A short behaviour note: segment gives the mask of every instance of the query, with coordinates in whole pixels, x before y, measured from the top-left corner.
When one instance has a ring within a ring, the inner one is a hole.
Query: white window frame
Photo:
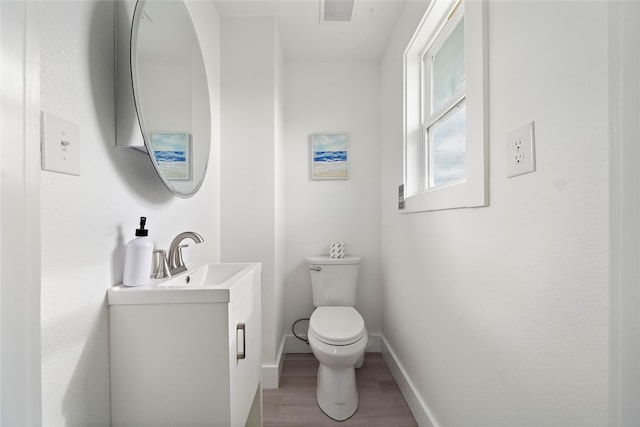
[[[487,206],[489,201],[489,151],[488,120],[489,116],[488,91],[488,48],[486,0],[466,0],[462,6],[457,0],[431,2],[429,7],[404,53],[404,179],[405,207],[401,212],[406,213],[458,208]],[[465,30],[465,71],[466,141],[466,179],[455,183],[427,188],[426,183],[427,170],[425,149],[428,149],[423,137],[424,133],[423,117],[424,113],[423,96],[425,83],[421,67],[424,55],[446,26],[447,19],[455,17],[456,7],[464,6]]]

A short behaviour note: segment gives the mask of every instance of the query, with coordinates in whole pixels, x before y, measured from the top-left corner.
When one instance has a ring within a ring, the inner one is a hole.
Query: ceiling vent
[[[320,0],[320,23],[348,23],[352,22],[355,3],[355,0]]]

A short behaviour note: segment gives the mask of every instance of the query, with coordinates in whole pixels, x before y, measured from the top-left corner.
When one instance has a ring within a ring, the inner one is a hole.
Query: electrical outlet
[[[534,140],[534,122],[530,122],[519,128],[511,132],[507,135],[506,148],[507,176],[514,177],[536,171]]]

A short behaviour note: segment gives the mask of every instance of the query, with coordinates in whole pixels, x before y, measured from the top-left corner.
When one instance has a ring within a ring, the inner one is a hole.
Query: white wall
[[[114,2],[79,1],[75,2],[41,2],[39,28],[41,48],[41,109],[79,124],[82,149],[82,174],[78,177],[48,172],[41,172],[42,276],[42,382],[43,425],[109,425],[109,394],[106,290],[122,280],[124,245],[133,235],[139,216],[147,216],[150,235],[156,246],[166,249],[174,235],[186,230],[198,231],[206,241],[200,245],[191,245],[185,252],[186,261],[219,260],[219,108],[214,104],[212,160],[205,182],[197,195],[187,200],[175,198],[163,187],[146,155],[134,150],[115,147],[114,98]],[[219,98],[219,17],[212,3],[194,3],[196,25],[206,24],[205,60],[213,83],[212,99],[215,104]]]
[[[288,334],[295,319],[309,317],[313,310],[311,287],[306,257],[311,255],[328,254],[330,242],[345,241],[347,253],[362,256],[356,307],[363,316],[369,333],[379,333],[381,329],[380,276],[380,210],[379,199],[380,131],[379,122],[380,100],[380,66],[374,62],[318,62],[289,59],[285,63],[285,90],[284,107],[286,155],[286,266],[284,327]],[[349,180],[310,180],[310,133],[342,131],[349,133]]]
[[[268,378],[263,375],[263,386],[276,388],[282,333],[280,308],[282,303],[283,209],[282,175],[281,108],[279,104],[281,87],[281,56],[275,17],[223,17],[222,22],[222,131],[222,198],[221,234],[222,261],[227,262],[262,262],[262,344],[263,368],[276,372]]]
[[[383,334],[389,345],[435,425],[607,425],[608,306],[608,90],[607,9],[606,2],[489,2],[490,66],[490,207],[403,215],[396,210],[397,185],[402,181],[402,52],[426,4],[409,1],[384,58],[382,72],[382,204]],[[505,164],[505,137],[508,132],[533,119],[536,124],[537,173],[506,179]]]

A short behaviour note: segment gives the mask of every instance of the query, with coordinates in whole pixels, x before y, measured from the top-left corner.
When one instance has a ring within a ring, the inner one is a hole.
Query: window
[[[484,206],[488,204],[488,140],[487,133],[488,105],[486,96],[488,76],[486,69],[485,1],[465,2],[461,1],[432,2],[405,53],[405,196],[405,212],[412,212],[467,207]]]
[[[466,175],[465,170],[465,127],[466,117],[465,104],[464,17],[460,6],[456,19],[450,18],[440,35],[423,56],[421,67],[424,81],[424,94],[422,92],[424,116],[422,120],[424,132],[423,136],[426,158],[425,189],[464,180]]]

